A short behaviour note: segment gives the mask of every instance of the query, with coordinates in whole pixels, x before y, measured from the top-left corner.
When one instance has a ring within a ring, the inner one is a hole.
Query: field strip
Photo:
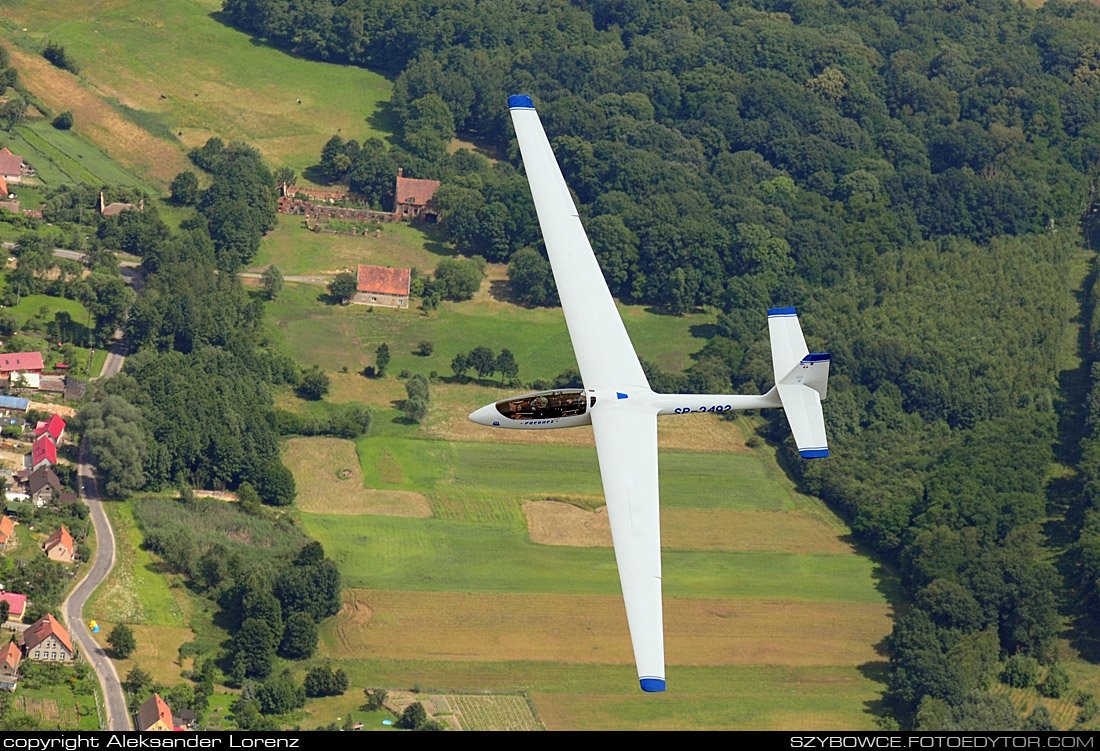
[[[299,509],[313,513],[349,515],[381,515],[415,517],[427,517],[432,513],[425,497],[417,492],[398,490],[372,490],[364,487],[363,474],[354,443],[343,439],[323,437],[289,439],[282,459],[294,474],[298,490],[296,504]]]
[[[532,594],[470,594],[466,593],[348,590],[341,613],[321,630],[324,655],[335,659],[359,658],[428,659],[486,661],[534,660],[564,662],[631,664],[633,660],[621,597]],[[669,665],[777,665],[800,666],[854,665],[883,659],[876,648],[891,630],[890,607],[882,603],[763,600],[665,598],[665,655]]]
[[[838,537],[835,531],[817,519],[799,512],[670,508],[661,510],[661,542],[664,549],[732,551],[764,551],[810,553],[854,553],[853,547]],[[568,503],[552,501],[528,501],[523,506],[532,543],[551,545],[612,547],[612,541],[606,506],[590,512]]]

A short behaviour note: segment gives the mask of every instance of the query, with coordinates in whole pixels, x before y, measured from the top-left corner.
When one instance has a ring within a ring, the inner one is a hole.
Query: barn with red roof
[[[418,218],[434,223],[439,219],[438,211],[433,202],[434,194],[441,184],[438,180],[410,178],[403,177],[403,168],[400,168],[396,179],[395,202],[394,214],[401,218]]]
[[[352,303],[392,307],[407,308],[410,288],[410,270],[367,265],[358,265],[357,276],[357,294],[351,299]]]

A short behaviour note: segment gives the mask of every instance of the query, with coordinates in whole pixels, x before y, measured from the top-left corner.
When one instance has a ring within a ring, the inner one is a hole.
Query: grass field
[[[36,52],[44,37],[62,44],[80,67],[85,89],[83,96],[67,94],[75,87],[20,58],[14,61],[30,87],[54,110],[73,109],[76,129],[122,163],[165,183],[186,164],[182,150],[199,145],[215,134],[225,140],[245,140],[259,147],[273,167],[288,166],[299,172],[317,162],[322,145],[335,133],[362,141],[373,135],[385,136],[376,117],[380,102],[388,99],[392,85],[381,76],[360,68],[308,61],[257,43],[218,20],[221,0],[183,0],[167,3],[151,0],[110,0],[98,3],[91,14],[86,3],[69,0],[41,3],[28,0],[5,3],[4,14],[12,22],[7,36],[25,49]]]
[[[36,719],[43,730],[100,730],[95,697],[91,692],[76,693],[67,685],[44,686],[36,689],[28,689],[24,682],[17,690],[17,695],[13,701],[13,706]],[[83,682],[88,686],[95,681],[93,679]]]
[[[302,217],[291,215],[279,215],[277,228],[264,237],[259,251],[250,268],[257,271],[274,263],[284,275],[326,274],[346,270],[354,271],[358,264],[366,264],[407,268],[415,266],[422,271],[433,270],[441,257],[453,255],[453,251],[443,246],[441,229],[426,224],[388,223],[381,226],[381,236],[357,237],[317,233],[304,228]]]
[[[425,315],[414,309],[371,308],[360,305],[334,306],[322,304],[323,287],[289,283],[276,300],[267,304],[267,327],[273,341],[305,365],[319,364],[330,373],[344,367],[355,373],[374,362],[374,351],[385,341],[392,353],[388,373],[437,371],[441,376],[452,376],[451,362],[455,355],[485,344],[497,352],[504,347],[512,351],[519,365],[519,377],[524,381],[554,378],[557,374],[576,365],[561,309],[526,309],[489,298],[487,281],[480,296],[468,302],[442,304],[438,311]],[[691,365],[690,355],[704,347],[717,317],[712,313],[699,313],[680,317],[655,314],[642,306],[619,306],[621,315],[640,356],[672,371]],[[427,339],[435,344],[433,355],[424,358],[413,353],[419,342]]]

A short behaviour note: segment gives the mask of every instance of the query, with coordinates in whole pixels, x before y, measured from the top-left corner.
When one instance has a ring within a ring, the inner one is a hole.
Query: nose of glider
[[[469,419],[476,423],[487,426],[494,426],[494,422],[499,425],[500,416],[495,407],[495,404],[490,404],[476,410],[469,415]]]

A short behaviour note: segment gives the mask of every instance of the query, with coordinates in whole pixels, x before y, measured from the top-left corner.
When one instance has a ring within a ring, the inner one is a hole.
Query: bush
[[[64,111],[55,117],[51,122],[52,126],[60,130],[69,130],[73,125],[73,113],[70,111]]]
[[[1069,689],[1070,683],[1070,679],[1065,670],[1058,665],[1054,665],[1049,670],[1046,677],[1037,687],[1040,693],[1044,696],[1050,698],[1059,698]]]
[[[1036,659],[1018,653],[1007,660],[1001,675],[1001,681],[1010,686],[1018,688],[1027,688],[1033,686],[1038,679],[1039,665]]]

